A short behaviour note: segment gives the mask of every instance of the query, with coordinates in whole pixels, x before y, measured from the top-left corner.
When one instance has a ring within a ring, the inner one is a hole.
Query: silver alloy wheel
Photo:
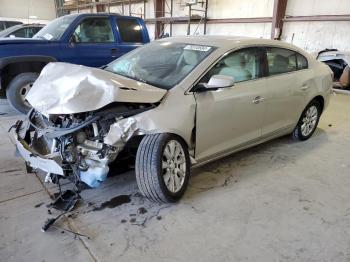
[[[177,193],[181,189],[183,185],[185,180],[186,170],[186,160],[184,151],[182,145],[178,141],[174,140],[170,140],[165,146],[163,153],[162,163],[163,179],[168,190],[173,193]]]
[[[24,85],[20,88],[20,92],[19,90],[21,100],[24,105],[30,107],[30,105],[26,99],[25,98],[29,91],[33,85],[33,83],[29,83]]]
[[[302,135],[306,137],[306,136],[310,135],[316,126],[317,121],[318,117],[318,111],[317,107],[313,105],[307,110],[302,120],[301,131]]]

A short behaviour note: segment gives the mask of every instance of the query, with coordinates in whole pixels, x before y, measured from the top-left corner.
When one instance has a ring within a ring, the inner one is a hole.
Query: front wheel
[[[312,100],[304,110],[297,125],[294,130],[292,134],[292,135],[295,140],[304,141],[310,138],[315,131],[317,127],[320,117],[321,111],[321,107],[319,102],[315,100]]]
[[[187,146],[184,141],[177,136],[172,134],[165,133],[161,134],[146,135],[142,140],[137,151],[135,168],[137,184],[142,194],[148,198],[157,202],[175,202],[180,199],[186,190],[190,174],[190,160]]]
[[[31,109],[31,107],[27,100],[26,101],[25,97],[29,91],[35,81],[38,77],[38,73],[21,73],[12,79],[6,91],[6,95],[10,105],[14,108],[17,112],[25,114]]]

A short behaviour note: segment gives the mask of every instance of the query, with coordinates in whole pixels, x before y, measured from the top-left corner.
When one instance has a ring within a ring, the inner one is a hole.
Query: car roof
[[[33,23],[31,24],[24,24],[19,26],[26,27],[44,27],[45,25],[46,24]]]
[[[34,23],[32,24],[23,24],[15,25],[11,27],[7,28],[10,29],[17,29],[27,27],[43,27],[46,25],[42,24]]]
[[[132,16],[128,16],[122,15],[118,13],[110,13],[102,12],[100,13],[80,13],[65,15],[66,16],[80,17],[84,17],[101,16],[114,16],[123,17],[138,18],[139,20],[139,17]]]
[[[260,38],[256,38],[241,36],[218,36],[213,35],[209,36],[180,36],[164,38],[158,41],[163,41],[182,42],[190,44],[205,45],[212,46],[225,49],[231,49],[236,47],[255,45],[272,46],[290,49],[300,52],[305,54],[305,51],[291,44],[278,40],[273,40]]]

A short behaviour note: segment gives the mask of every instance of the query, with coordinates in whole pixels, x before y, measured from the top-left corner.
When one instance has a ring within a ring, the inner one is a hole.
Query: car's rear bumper
[[[16,128],[14,135],[16,142],[16,146],[19,153],[29,166],[35,169],[39,169],[45,172],[64,176],[64,172],[62,168],[59,163],[59,159],[53,156],[45,156],[41,155],[29,146],[27,142],[23,139],[21,137],[19,134],[20,127],[21,129],[22,122],[18,123],[20,124]]]

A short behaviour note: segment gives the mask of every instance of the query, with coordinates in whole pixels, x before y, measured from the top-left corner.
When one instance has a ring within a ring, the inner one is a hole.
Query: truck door
[[[112,29],[111,18],[107,16],[96,16],[94,17],[86,17],[76,26],[71,35],[68,45],[68,52],[70,55],[65,60],[65,61],[77,64],[94,67],[99,67],[107,64],[117,58],[117,48],[116,39]]]

